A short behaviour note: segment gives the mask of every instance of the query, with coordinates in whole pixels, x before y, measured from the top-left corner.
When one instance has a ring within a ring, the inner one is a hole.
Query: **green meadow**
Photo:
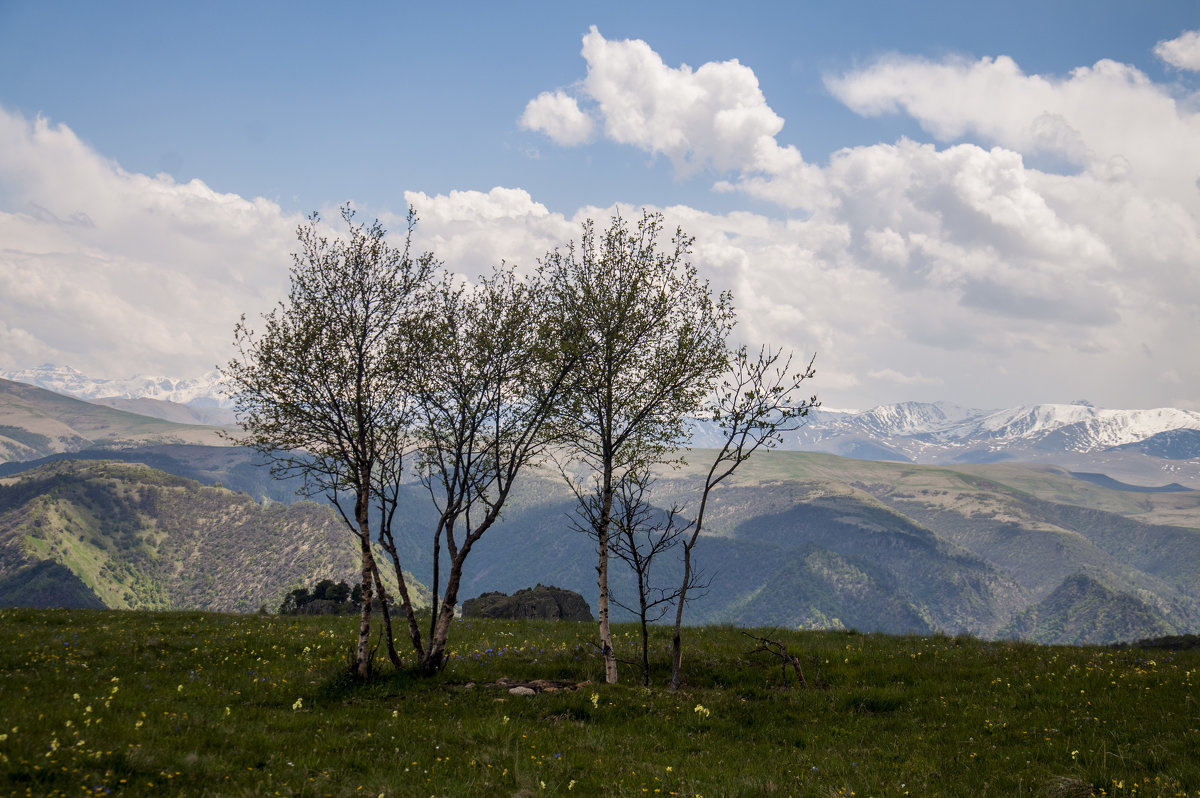
[[[621,685],[605,686],[591,624],[462,620],[452,632],[453,653],[445,670],[432,678],[381,664],[377,678],[363,684],[345,677],[355,618],[9,609],[0,612],[0,795],[372,796],[567,795],[644,796],[1200,796],[1200,650],[1053,647],[962,638],[755,630],[797,656],[807,683],[733,627],[693,628],[685,636],[686,689],[667,690],[669,629],[654,629],[655,685],[643,689],[632,665],[624,665]],[[632,625],[617,627],[618,656],[636,660],[638,637]],[[510,686],[532,682],[536,695],[513,695]]]

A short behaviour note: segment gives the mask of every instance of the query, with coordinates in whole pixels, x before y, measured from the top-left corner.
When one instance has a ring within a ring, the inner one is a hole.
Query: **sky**
[[[150,375],[197,377],[230,359],[234,325],[243,313],[252,320],[285,296],[297,225],[314,211],[333,221],[343,203],[402,237],[409,205],[420,216],[413,242],[465,276],[480,274],[503,260],[531,269],[546,252],[578,238],[581,222],[657,211],[696,239],[690,259],[714,290],[732,290],[739,315],[735,342],[784,348],[817,362],[812,388],[827,407],[863,409],[901,401],[946,401],[976,409],[1084,400],[1110,408],[1200,407],[1200,4],[1187,2],[829,3],[490,3],[109,3],[0,0],[0,371],[64,364],[98,379]]]

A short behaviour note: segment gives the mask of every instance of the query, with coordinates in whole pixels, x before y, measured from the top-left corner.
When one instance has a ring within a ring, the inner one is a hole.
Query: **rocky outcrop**
[[[572,591],[539,584],[535,587],[520,590],[511,596],[498,592],[490,592],[464,602],[462,608],[464,617],[477,617],[511,619],[538,619],[584,621],[594,621],[589,605],[581,595]]]

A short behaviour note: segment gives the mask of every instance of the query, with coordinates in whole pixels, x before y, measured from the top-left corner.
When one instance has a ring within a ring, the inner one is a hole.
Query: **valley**
[[[1101,643],[1194,632],[1200,627],[1200,491],[1165,482],[1153,488],[1047,464],[1010,462],[929,465],[850,458],[819,452],[774,451],[757,455],[714,493],[696,559],[709,586],[685,613],[686,622],[927,634],[937,632],[1060,643]],[[10,383],[0,383],[0,414],[22,432],[6,440],[42,434],[46,440],[0,467],[0,603],[155,609],[254,610],[275,607],[287,589],[327,577],[356,582],[352,539],[327,505],[298,501],[297,485],[273,480],[252,451],[229,445],[212,427],[180,425],[130,414]],[[509,593],[541,582],[576,591],[596,607],[594,542],[571,527],[573,497],[557,471],[548,466],[527,472],[497,525],[478,543],[464,573],[462,599],[493,590]],[[405,487],[396,527],[405,567],[421,585],[433,580],[428,542],[436,519],[424,488],[415,483]],[[694,507],[711,450],[694,449],[680,468],[659,470],[654,505]],[[619,600],[632,601],[632,575],[615,568],[612,585]],[[667,588],[679,578],[677,562],[669,558],[654,575]]]

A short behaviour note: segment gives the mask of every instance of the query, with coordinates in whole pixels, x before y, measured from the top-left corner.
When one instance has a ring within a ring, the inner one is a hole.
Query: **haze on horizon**
[[[330,220],[345,200],[401,236],[408,203],[421,215],[416,238],[455,271],[474,275],[503,259],[532,268],[540,254],[577,236],[580,222],[657,207],[696,239],[693,260],[717,290],[732,289],[739,312],[738,339],[817,354],[815,389],[827,406],[861,408],[913,399],[987,408],[1086,399],[1102,407],[1200,409],[1196,338],[1200,311],[1200,7],[1182,2],[1107,8],[1083,3],[1016,3],[968,17],[942,1],[916,8],[858,11],[781,6],[738,20],[717,4],[666,4],[650,11],[529,5],[524,16],[486,5],[469,15],[372,3],[297,13],[282,4],[180,6],[11,3],[0,6],[0,371],[57,363],[103,379],[141,375],[198,376],[229,358],[233,324],[243,312],[251,319],[285,295],[295,227],[314,209]]]

